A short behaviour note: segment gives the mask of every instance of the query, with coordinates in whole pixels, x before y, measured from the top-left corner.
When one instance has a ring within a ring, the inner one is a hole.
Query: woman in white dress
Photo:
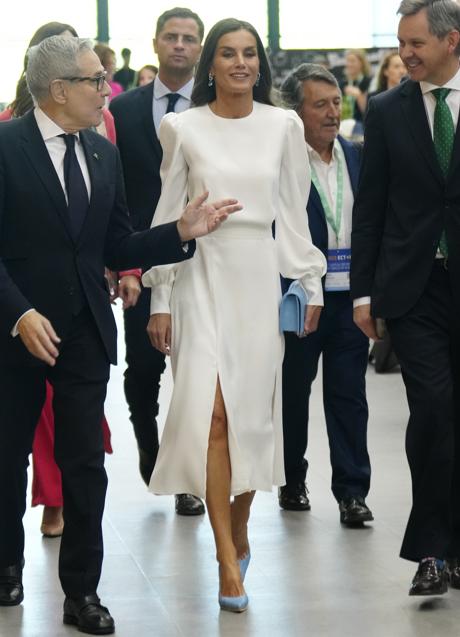
[[[315,330],[322,304],[321,276],[325,273],[324,257],[311,243],[306,214],[310,177],[302,124],[296,113],[274,107],[270,101],[271,73],[260,37],[250,24],[229,18],[213,26],[203,47],[192,98],[195,107],[178,115],[171,113],[162,118],[159,137],[163,148],[162,193],[153,222],[154,226],[178,217],[186,201],[206,189],[216,199],[233,196],[244,206],[211,236],[198,240],[194,258],[178,266],[155,267],[143,276],[144,285],[152,287],[151,317],[148,330],[154,347],[170,354],[175,386],[150,488],[156,494],[191,493],[205,498],[215,538],[219,568],[219,602],[222,610],[245,611],[248,601],[242,581],[250,558],[247,530],[250,506],[256,489],[271,491],[273,486],[285,484],[281,413],[281,372],[284,342],[279,327],[280,275],[301,281],[309,297],[305,333]],[[273,220],[276,226],[276,239],[272,233]]]

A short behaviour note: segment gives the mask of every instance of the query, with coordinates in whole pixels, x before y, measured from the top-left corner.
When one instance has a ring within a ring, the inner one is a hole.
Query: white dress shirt
[[[314,169],[318,178],[319,183],[332,211],[335,213],[337,200],[337,181],[338,163],[340,160],[343,164],[343,201],[342,218],[338,241],[334,231],[328,220],[326,219],[328,231],[328,247],[332,250],[339,248],[348,250],[351,246],[351,235],[352,213],[354,198],[344,154],[339,141],[335,138],[333,146],[332,160],[328,163],[322,160],[319,154],[307,143],[307,148],[311,165]]]
[[[34,115],[40,132],[62,187],[67,202],[67,195],[65,186],[64,171],[64,157],[66,150],[66,143],[60,135],[67,133],[60,126],[51,119],[37,106],[34,110]],[[91,183],[84,153],[79,137],[79,133],[76,133],[75,151],[83,176],[88,192],[88,198],[90,198],[91,192]],[[19,322],[25,315],[34,309],[30,309],[21,315],[11,331],[11,335],[15,338],[18,334],[17,326]]]
[[[160,123],[162,118],[166,113],[168,102],[167,95],[173,92],[179,94],[180,96],[175,105],[175,112],[179,113],[184,111],[191,107],[191,96],[194,84],[194,78],[192,78],[182,87],[176,91],[171,91],[157,76],[154,81],[153,102],[153,118],[156,131],[158,136]]]
[[[446,84],[441,87],[424,81],[420,82],[420,87],[422,94],[426,113],[432,137],[434,133],[433,129],[435,106],[436,108],[436,99],[432,93],[433,90],[439,88],[449,88],[450,92],[445,100],[451,111],[455,130],[457,127],[459,117],[460,101],[460,67],[457,72]],[[361,297],[353,300],[353,306],[357,307],[361,305],[370,304],[372,297]],[[441,258],[442,256],[439,252]]]

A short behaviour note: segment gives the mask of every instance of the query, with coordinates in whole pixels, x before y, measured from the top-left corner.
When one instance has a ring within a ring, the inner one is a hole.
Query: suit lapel
[[[152,145],[154,152],[158,158],[159,163],[161,163],[162,157],[162,150],[156,131],[153,118],[153,103],[154,81],[141,89],[138,94],[140,104],[139,105],[140,114],[147,138]]]
[[[21,142],[23,150],[29,161],[33,169],[41,181],[56,209],[64,225],[70,240],[72,240],[72,235],[68,215],[67,205],[64,192],[62,186],[42,137],[38,128],[33,111],[23,117],[24,126],[23,130],[23,134]]]
[[[458,179],[458,173],[460,161],[460,116],[458,121],[456,131],[452,153],[451,165],[449,171],[448,180],[452,178],[455,174]]]
[[[401,103],[404,116],[408,127],[416,144],[425,160],[428,164],[435,177],[443,184],[445,180],[437,159],[421,91],[418,83],[408,80],[404,84],[401,90]]]
[[[96,142],[97,138],[97,132],[95,140],[86,129],[80,132],[80,138],[84,152],[91,184],[91,195],[87,214],[76,243],[80,243],[91,220],[104,203],[104,192],[101,186],[104,182],[102,170],[104,159],[103,154],[99,150]]]

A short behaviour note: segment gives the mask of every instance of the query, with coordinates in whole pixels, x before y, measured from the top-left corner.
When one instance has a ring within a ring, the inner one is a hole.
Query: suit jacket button
[[[74,295],[75,291],[75,289],[72,285],[69,289],[69,294],[70,296]]]

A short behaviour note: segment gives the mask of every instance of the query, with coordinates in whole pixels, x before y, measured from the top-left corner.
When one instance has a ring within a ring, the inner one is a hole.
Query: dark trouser
[[[151,289],[147,288],[142,290],[137,303],[135,307],[127,309],[124,313],[124,318],[127,367],[124,374],[125,378],[124,383],[125,394],[135,435],[139,448],[151,455],[155,456],[158,449],[158,432],[156,418],[158,414],[158,399],[161,375],[165,369],[165,356],[152,346],[148,337],[146,330],[150,315],[150,303]]]
[[[410,413],[406,436],[406,451],[411,472],[413,503],[400,554],[405,559],[417,561],[424,557],[433,556],[438,558],[460,556],[460,447],[459,390],[460,340],[458,330],[458,312],[454,306],[449,275],[441,260],[437,260],[423,294],[414,307],[404,316],[386,321],[399,360],[406,389]]]
[[[36,425],[45,399],[45,379],[49,380],[54,387],[55,443],[55,458],[62,472],[65,526],[60,548],[59,571],[62,586],[66,595],[74,597],[95,592],[99,581],[103,556],[103,545],[101,523],[104,508],[107,479],[104,467],[104,452],[101,423],[109,373],[109,361],[89,309],[85,309],[74,318],[67,335],[60,335],[63,339],[55,367],[10,367],[0,361],[0,500],[2,507],[0,518],[0,567],[21,563],[24,550],[24,532],[22,520],[26,507],[27,467]]]
[[[318,331],[302,339],[290,333],[285,334],[286,346],[283,368],[283,418],[285,467],[287,486],[305,481],[308,464],[304,457],[308,441],[309,401],[311,386],[316,376],[320,355],[323,354],[323,400],[329,441],[332,470],[332,491],[337,500],[350,496],[367,496],[370,484],[370,464],[367,449],[367,428],[368,412],[365,389],[365,377],[368,355],[368,340],[353,323],[352,306],[348,292],[325,293],[325,305],[322,311]]]

